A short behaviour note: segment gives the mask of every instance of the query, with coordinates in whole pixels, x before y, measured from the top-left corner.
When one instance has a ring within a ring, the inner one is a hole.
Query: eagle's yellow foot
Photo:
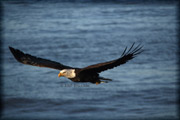
[[[96,85],[101,84],[98,82],[96,82]]]

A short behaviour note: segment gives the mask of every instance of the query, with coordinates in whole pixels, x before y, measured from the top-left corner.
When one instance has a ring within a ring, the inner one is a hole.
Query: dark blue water
[[[178,22],[176,18],[176,14],[177,4],[159,4],[132,4],[98,3],[44,2],[33,2],[29,3],[23,2],[3,2],[4,12],[3,21],[3,67],[3,102],[4,106],[2,118],[15,118],[20,119],[24,118],[55,119],[113,119],[166,118],[178,118],[177,99],[177,80],[178,68],[177,64],[178,44],[176,31]],[[20,64],[14,59],[7,46],[14,47],[36,56],[49,59],[60,62],[66,65],[77,67],[84,67],[93,64],[118,58],[121,54],[126,46],[131,46],[133,42],[140,43],[144,46],[145,52],[141,54],[126,64],[108,71],[101,73],[101,76],[107,77],[113,79],[111,82],[98,85],[87,83],[75,83],[65,78],[58,78],[59,71],[47,68],[41,68]]]

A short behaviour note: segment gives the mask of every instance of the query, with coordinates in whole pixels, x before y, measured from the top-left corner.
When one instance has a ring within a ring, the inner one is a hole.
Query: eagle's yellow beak
[[[59,72],[58,77],[62,76],[61,72],[60,74]]]

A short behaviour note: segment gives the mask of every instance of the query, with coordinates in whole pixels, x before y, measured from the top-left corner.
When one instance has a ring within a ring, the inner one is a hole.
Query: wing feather
[[[130,60],[134,58],[134,57],[144,51],[142,49],[143,46],[140,45],[136,46],[133,50],[134,44],[134,42],[127,52],[126,53],[127,48],[128,47],[126,47],[121,56],[121,57],[115,60],[110,61],[102,63],[100,63],[88,66],[82,69],[81,68],[81,72],[95,72],[99,73],[106,70],[111,69],[120,65],[124,64]]]
[[[42,67],[46,67],[60,70],[65,69],[72,69],[72,67],[66,66],[60,63],[53,61],[41,58],[36,57],[29,54],[26,54],[21,51],[17,49],[15,49],[11,47],[9,47],[9,48],[11,52],[18,62],[20,62],[24,64],[35,66]]]

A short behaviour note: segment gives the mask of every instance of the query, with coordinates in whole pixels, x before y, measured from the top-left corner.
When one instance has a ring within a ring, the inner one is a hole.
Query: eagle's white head
[[[67,78],[72,78],[76,77],[75,70],[76,69],[64,69],[60,71],[58,75],[58,77],[63,76]]]

